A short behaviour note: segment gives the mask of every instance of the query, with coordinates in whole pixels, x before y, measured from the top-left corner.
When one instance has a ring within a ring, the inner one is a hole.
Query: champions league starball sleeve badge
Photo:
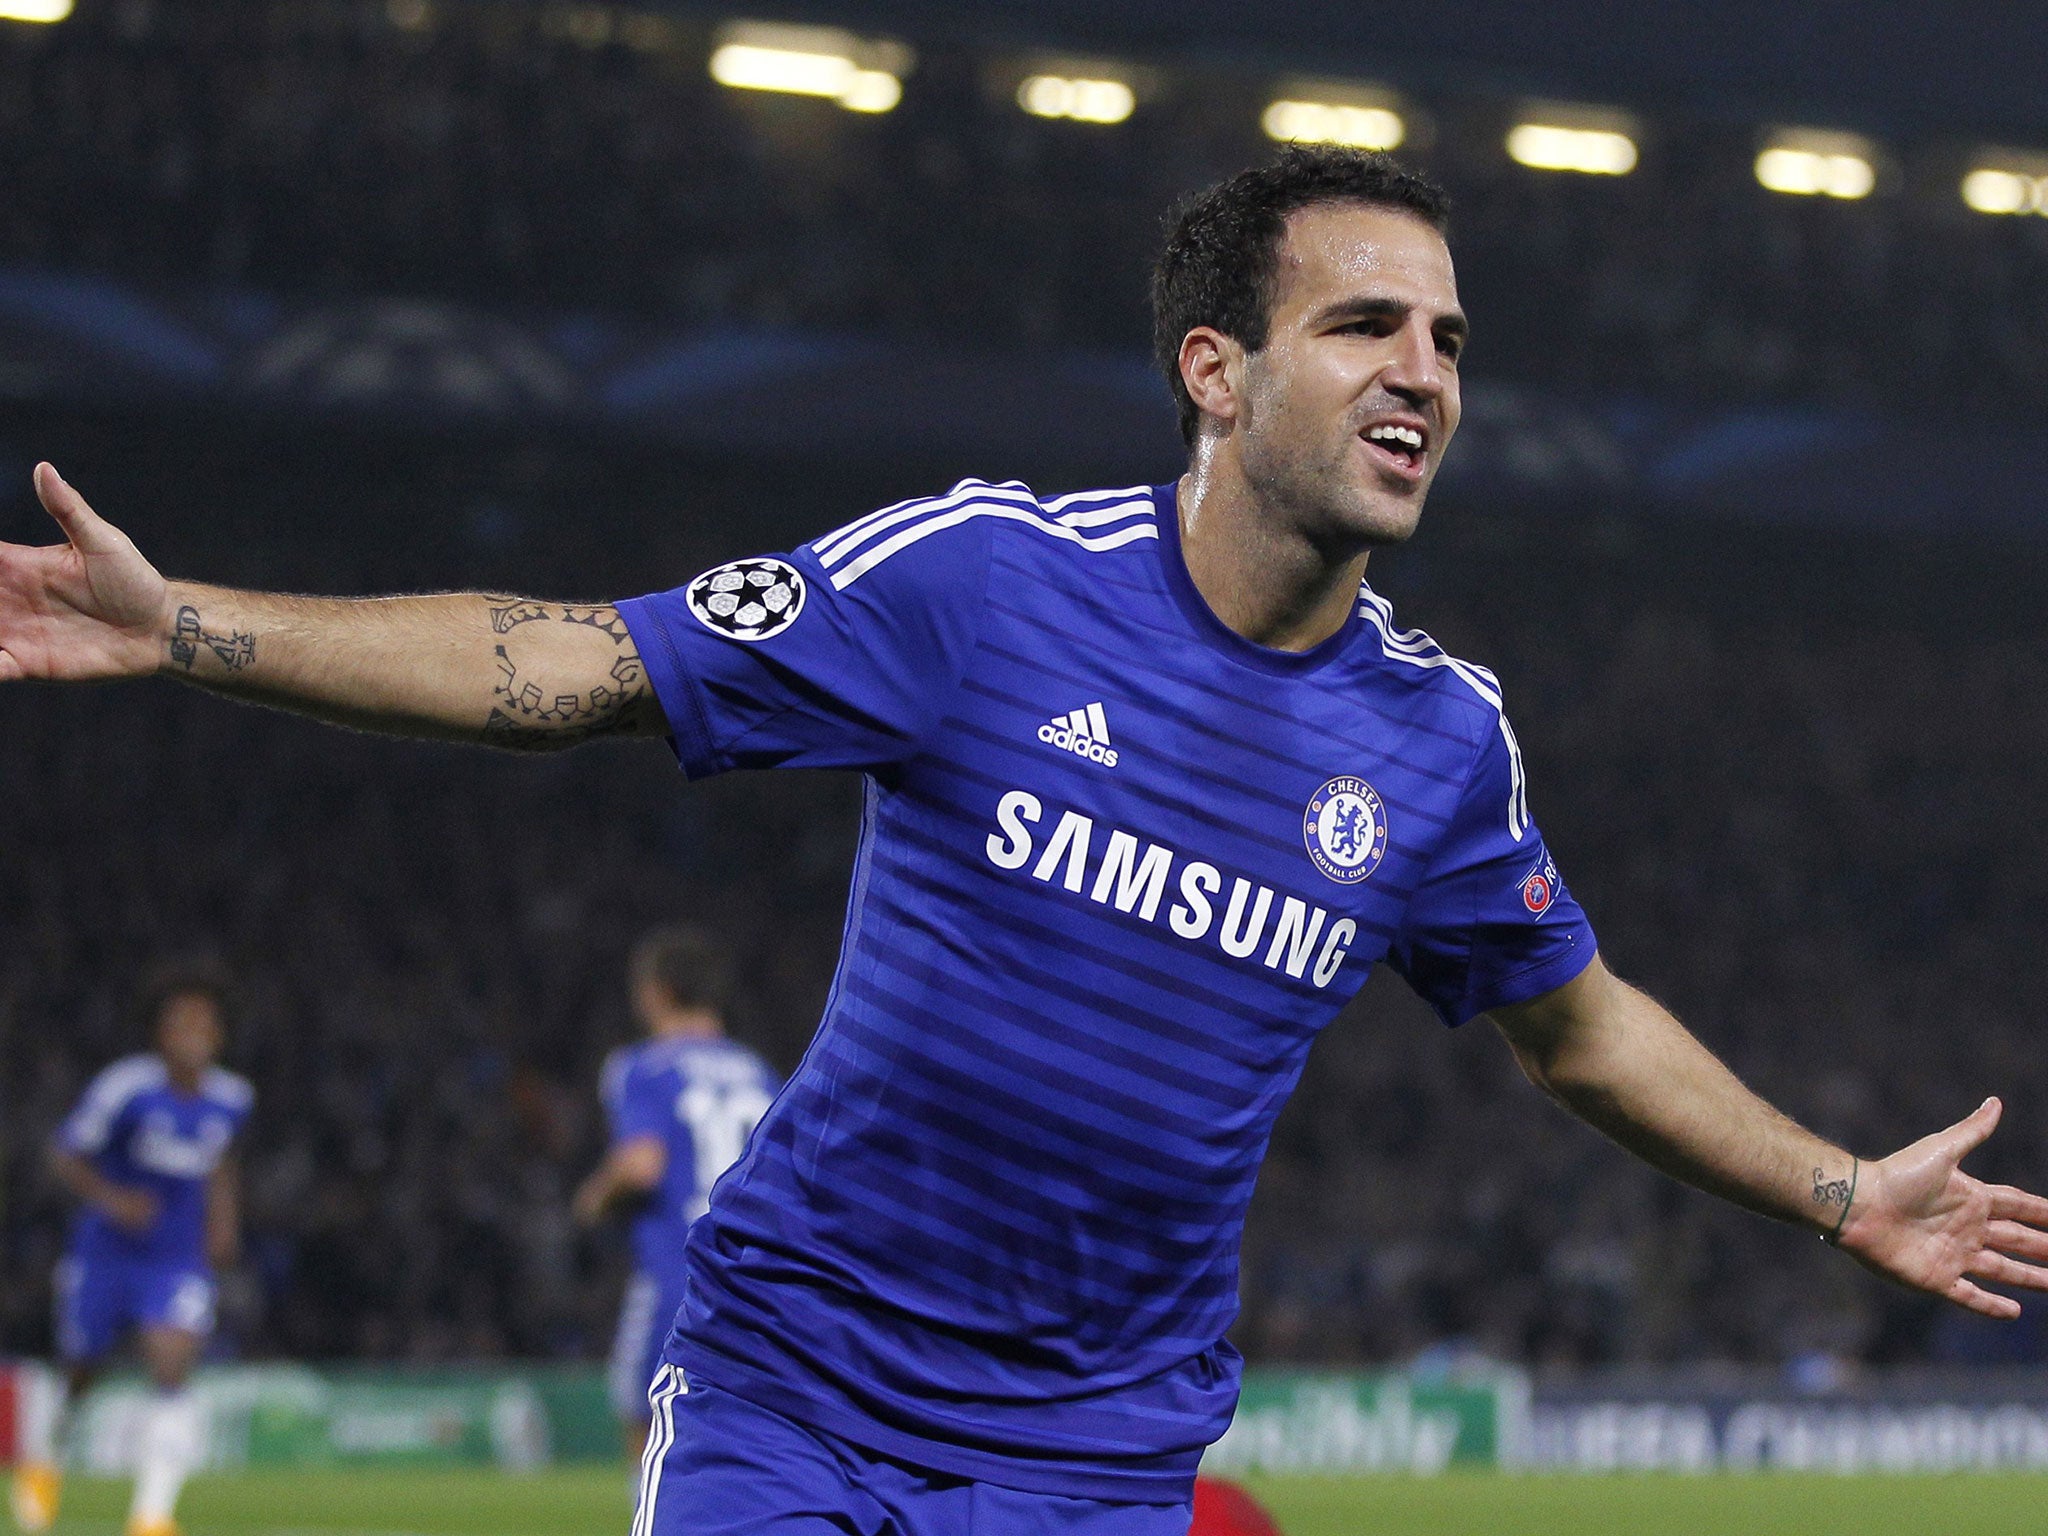
[[[764,641],[786,630],[802,613],[808,589],[803,575],[790,563],[776,558],[763,557],[733,561],[699,575],[689,584],[685,595],[688,608],[706,627],[728,638],[749,642]]]

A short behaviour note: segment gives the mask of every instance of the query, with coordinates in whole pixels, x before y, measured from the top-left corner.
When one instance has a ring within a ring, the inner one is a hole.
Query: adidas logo
[[[1099,701],[1056,717],[1038,729],[1037,736],[1040,741],[1108,768],[1116,767],[1118,754],[1110,745],[1110,736],[1103,705]]]

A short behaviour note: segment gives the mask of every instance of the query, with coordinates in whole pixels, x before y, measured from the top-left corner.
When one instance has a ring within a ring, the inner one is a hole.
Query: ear
[[[1234,422],[1240,413],[1243,349],[1235,339],[1212,327],[1199,326],[1186,333],[1179,350],[1178,364],[1182,381],[1194,405],[1204,414],[1225,422]]]

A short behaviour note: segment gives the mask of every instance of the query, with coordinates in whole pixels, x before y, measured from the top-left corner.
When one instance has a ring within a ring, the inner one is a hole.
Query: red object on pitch
[[[1230,1482],[1199,1476],[1195,1484],[1191,1536],[1282,1536],[1270,1515],[1246,1492]]]
[[[0,1364],[0,1466],[12,1464],[19,1455],[19,1428],[18,1419],[19,1375],[13,1368]]]

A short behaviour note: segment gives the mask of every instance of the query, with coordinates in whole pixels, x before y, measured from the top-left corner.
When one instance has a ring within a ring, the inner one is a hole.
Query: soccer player
[[[98,1074],[55,1138],[50,1161],[58,1179],[81,1205],[57,1285],[57,1342],[67,1368],[58,1410],[36,1428],[41,1443],[27,1446],[11,1490],[14,1517],[25,1531],[45,1531],[56,1517],[61,1486],[58,1468],[66,1413],[98,1376],[112,1350],[132,1331],[155,1389],[137,1443],[137,1472],[127,1536],[176,1536],[175,1503],[186,1478],[205,1458],[205,1422],[186,1382],[214,1326],[214,1266],[232,1264],[239,1240],[238,1178],[230,1150],[253,1105],[249,1083],[217,1065],[225,1034],[224,991],[219,980],[200,970],[165,973],[147,992],[153,1050],[118,1060]]]
[[[268,596],[168,580],[47,465],[35,480],[67,543],[0,550],[0,679],[170,675],[349,725],[540,751],[606,735],[668,737],[690,779],[739,768],[852,768],[866,775],[866,806],[841,962],[817,1038],[685,1245],[682,1307],[657,1376],[636,1536],[819,1536],[834,1530],[1183,1536],[1197,1459],[1232,1416],[1241,1362],[1229,1343],[1241,1223],[1270,1129],[1316,1034],[1381,961],[1401,972],[1449,1026],[1488,1014],[1533,1081],[1632,1151],[1697,1186],[1818,1232],[1878,1272],[1996,1318],[2020,1309],[1984,1282],[2048,1289],[2048,1201],[1959,1171],[1999,1119],[1998,1101],[1887,1158],[1868,1162],[1793,1124],[1749,1091],[1662,1008],[1609,971],[1532,818],[1522,762],[1495,677],[1400,625],[1363,579],[1373,550],[1408,539],[1458,425],[1465,332],[1439,192],[1388,160],[1356,151],[1295,150],[1209,190],[1179,213],[1155,272],[1158,349],[1190,452],[1177,482],[1043,498],[1020,483],[964,482],[945,495],[886,507],[785,554],[732,562],[665,594],[589,607],[476,593],[360,601]]]
[[[626,1288],[611,1360],[610,1385],[630,1456],[637,1460],[644,1452],[649,1426],[649,1393],[668,1328],[680,1309],[684,1241],[694,1221],[708,1209],[714,1182],[736,1162],[778,1086],[771,1071],[755,1053],[725,1037],[724,1015],[730,992],[730,967],[725,951],[698,928],[679,925],[650,934],[635,948],[630,967],[631,1000],[647,1040],[614,1052],[605,1063],[601,1089],[612,1138],[607,1156],[574,1194],[573,1213],[582,1224],[593,1227],[614,1209],[630,1209],[635,1268]]]

